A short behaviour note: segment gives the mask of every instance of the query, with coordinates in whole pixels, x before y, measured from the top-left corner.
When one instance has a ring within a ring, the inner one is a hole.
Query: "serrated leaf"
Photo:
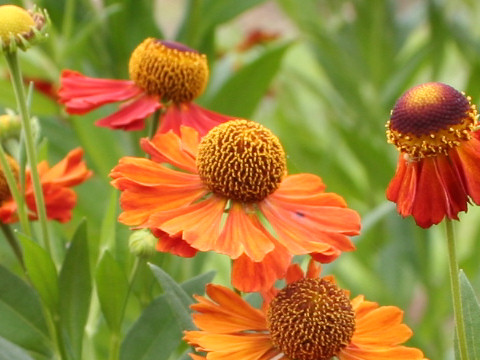
[[[140,317],[134,324],[128,332],[121,346],[120,353],[120,360],[128,360],[132,359],[145,360],[166,360],[179,344],[183,335],[176,317],[167,300],[167,295],[165,294],[156,299],[145,309]],[[214,272],[209,272],[198,276],[180,285],[184,292],[190,296],[195,293],[200,294],[204,293],[205,284],[211,282],[215,274]]]
[[[191,298],[179,284],[167,274],[164,270],[157,266],[150,263],[149,265],[157,280],[159,282],[165,293],[166,299],[171,308],[173,313],[176,318],[177,322],[183,330],[191,329],[195,328],[191,319],[189,306],[193,303]]]
[[[0,336],[0,360],[34,360],[25,350],[13,343],[7,340]]]
[[[480,360],[480,350],[479,346],[480,342],[480,307],[473,288],[463,271],[460,271],[459,277],[460,281],[462,302],[462,308],[467,344],[467,348],[468,358],[471,360]]]
[[[59,277],[60,303],[59,310],[61,322],[63,328],[68,337],[70,346],[75,358],[81,358],[82,341],[84,333],[84,328],[87,321],[92,289],[89,260],[89,254],[87,236],[86,223],[84,219],[78,227],[66,255]]]
[[[95,278],[97,287],[96,288],[101,308],[107,323],[111,330],[115,333],[119,333],[120,332],[125,304],[128,293],[128,281],[122,268],[108,251],[105,251],[98,265]]]
[[[35,287],[44,303],[48,306],[50,310],[54,310],[58,308],[59,296],[58,281],[57,272],[53,261],[49,254],[45,250],[26,235],[21,233],[16,233],[22,245],[25,265],[30,279]]]
[[[245,118],[250,118],[259,103],[267,91],[273,79],[277,73],[280,67],[282,59],[291,43],[281,45],[271,48],[264,53],[258,58],[242,68],[235,73],[223,84],[215,95],[205,101],[207,108],[229,115]]]
[[[46,322],[43,316],[43,312],[39,298],[35,291],[22,280],[0,265],[0,336],[9,341],[23,348],[33,354],[38,354],[48,357],[52,355],[52,343],[51,343]]]

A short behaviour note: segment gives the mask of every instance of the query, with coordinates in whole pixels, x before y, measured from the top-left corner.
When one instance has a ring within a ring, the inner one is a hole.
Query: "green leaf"
[[[160,267],[150,264],[149,265],[157,280],[159,282],[165,293],[166,299],[178,323],[183,330],[195,328],[191,319],[189,306],[192,304],[192,298],[183,290],[181,286],[164,271]]]
[[[167,293],[153,300],[128,332],[121,346],[120,355],[120,360],[128,360],[132,359],[145,360],[166,360],[179,344],[182,337],[182,330],[176,320],[176,316],[173,311],[167,298]],[[191,279],[180,286],[181,291],[185,293],[187,297],[195,293],[200,294],[204,293],[205,284],[211,282],[215,274],[214,272],[210,272]]]
[[[19,278],[0,265],[0,336],[9,341],[23,348],[33,354],[41,355],[48,357],[52,355],[52,345],[48,334],[48,330],[39,298],[32,288]]]
[[[474,360],[480,360],[480,350],[479,346],[480,342],[480,306],[470,283],[463,271],[460,271],[459,277],[460,281],[462,301],[462,308],[467,340],[467,350],[469,359]]]
[[[91,279],[86,224],[85,219],[79,225],[68,250],[61,270],[59,279],[60,301],[59,312],[62,326],[69,339],[69,343],[75,358],[81,358],[82,341],[84,333],[84,328],[87,320],[91,297],[92,288]]]
[[[49,254],[29,237],[22,233],[17,233],[22,245],[25,265],[30,279],[35,287],[44,303],[48,306],[51,311],[58,308],[59,294],[57,272],[53,261]]]
[[[249,119],[251,117],[255,109],[267,91],[273,78],[274,78],[280,67],[282,59],[291,43],[287,43],[270,49],[264,53],[258,58],[242,68],[232,75],[223,85],[214,96],[205,101],[207,108],[226,114]]]
[[[1,337],[0,338],[0,360],[34,360],[25,350],[11,342]]]
[[[125,304],[128,293],[128,281],[122,268],[109,252],[110,251],[105,251],[98,265],[95,278],[96,280],[96,287],[101,308],[108,325],[113,332],[118,333],[120,332]]]

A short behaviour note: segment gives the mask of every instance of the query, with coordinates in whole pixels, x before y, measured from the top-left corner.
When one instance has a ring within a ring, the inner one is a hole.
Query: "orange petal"
[[[259,310],[254,308],[233,291],[220,285],[208,284],[205,291],[211,300],[201,296],[195,296],[198,303],[191,305],[192,310],[197,311],[193,315],[193,319],[196,326],[201,329],[208,332],[223,333],[228,333],[248,331],[266,331],[266,322],[264,314]]]
[[[183,208],[205,195],[205,190],[194,186],[192,189],[180,187],[159,186],[153,187],[148,187],[136,184],[124,179],[117,179],[117,185],[123,189],[120,199],[120,203],[123,210],[119,217],[119,221],[130,226],[143,224],[151,217],[160,212],[164,212],[171,209]],[[155,227],[153,224],[151,227]]]
[[[477,205],[480,204],[480,132],[476,131],[472,139],[464,143],[459,147],[458,147],[456,152],[451,152],[452,161],[458,169],[463,180],[464,186],[468,194]]]
[[[254,261],[260,261],[264,258],[266,254],[273,250],[274,245],[269,235],[258,227],[262,226],[258,221],[256,226],[252,220],[252,215],[247,214],[251,209],[239,202],[232,201],[225,224],[216,244],[216,251],[229,256],[234,260],[244,253]]]
[[[161,163],[168,163],[191,173],[197,173],[195,156],[188,151],[184,150],[182,139],[176,134],[171,131],[165,134],[161,133],[157,133],[153,139],[149,140],[145,138],[141,139],[140,143],[143,150],[150,155],[153,161]]]
[[[160,252],[167,252],[178,256],[185,257],[193,257],[197,252],[197,250],[193,248],[187,243],[182,239],[181,235],[170,236],[166,233],[158,229],[151,229],[153,235],[159,239],[156,246],[156,250]]]
[[[234,260],[232,268],[232,285],[241,291],[245,292],[262,291],[270,289],[274,284],[276,280],[284,277],[291,260],[292,256],[284,247],[279,244],[277,244],[274,249],[264,257],[262,261],[258,262],[253,261],[252,259],[245,255],[240,256],[238,259]]]
[[[201,251],[217,251],[217,242],[220,232],[220,225],[227,200],[212,195],[210,198],[181,209],[177,209],[153,215],[149,222],[149,227],[157,227],[171,235],[182,234],[183,239],[194,248]]]
[[[41,180],[42,183],[52,182],[58,185],[70,187],[81,183],[87,179],[92,175],[91,171],[87,169],[85,162],[82,161],[83,151],[81,148],[77,148],[72,150],[58,163],[48,170],[38,171],[42,173]]]

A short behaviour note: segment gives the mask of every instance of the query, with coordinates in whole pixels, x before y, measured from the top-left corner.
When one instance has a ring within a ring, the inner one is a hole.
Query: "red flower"
[[[475,204],[480,204],[480,134],[477,130],[478,116],[476,107],[470,103],[470,98],[447,85],[440,83],[426,83],[408,90],[397,102],[392,112],[390,120],[387,124],[387,139],[399,149],[400,154],[396,172],[386,191],[387,198],[396,203],[398,212],[405,217],[411,214],[418,225],[426,229],[434,224],[438,224],[443,218],[458,219],[458,212],[467,211],[467,205],[471,199]]]
[[[145,119],[159,109],[165,109],[158,132],[165,132],[172,130],[178,134],[181,124],[193,127],[203,135],[216,125],[231,118],[205,109],[191,102],[201,94],[206,86],[209,73],[206,56],[178,43],[147,38],[132,53],[129,64],[129,71],[131,80],[118,80],[91,78],[70,70],[63,70],[61,77],[61,87],[59,91],[59,101],[66,105],[66,111],[71,114],[84,114],[106,104],[116,102],[123,102],[118,111],[98,121],[97,125],[114,129],[133,130],[143,129],[145,125]]]
[[[70,188],[83,182],[91,176],[92,172],[86,168],[86,164],[82,161],[83,151],[81,148],[76,148],[68,153],[66,157],[54,166],[50,168],[46,161],[42,162],[37,166],[39,173],[45,200],[46,211],[48,219],[56,220],[62,222],[66,222],[70,220],[72,215],[72,210],[76,203],[76,193]],[[5,223],[12,223],[18,221],[17,214],[17,205],[11,196],[7,196],[0,204],[0,220]],[[24,197],[29,210],[29,219],[38,219],[31,177],[30,173],[27,168]]]
[[[270,131],[259,124],[243,120],[233,120],[213,128],[199,143],[199,133],[192,128],[181,127],[181,138],[172,132],[156,135],[153,140],[142,139],[141,146],[152,159],[126,157],[121,159],[110,175],[113,179],[112,184],[123,192],[120,199],[123,212],[119,218],[120,222],[131,226],[149,228],[159,239],[158,250],[170,252],[182,256],[193,256],[198,251],[215,251],[233,258],[232,284],[242,291],[255,291],[270,287],[276,279],[284,274],[293,254],[313,253],[325,261],[331,261],[343,251],[352,251],[355,247],[348,237],[359,234],[360,218],[356,212],[348,208],[343,198],[336,194],[324,192],[325,186],[319,177],[311,174],[286,175],[285,155],[279,141]]]
[[[350,300],[349,292],[338,288],[333,276],[319,278],[320,270],[311,262],[308,273],[304,275],[300,268],[293,266],[289,268],[286,288],[280,290],[276,290],[266,302],[262,310],[253,307],[233,291],[224,287],[212,284],[207,285],[206,292],[209,297],[195,296],[198,302],[190,307],[194,310],[193,320],[199,331],[186,331],[184,339],[199,351],[206,352],[206,357],[191,354],[192,359],[276,360],[282,359],[317,360],[328,360],[335,358],[342,360],[376,360],[380,359],[403,360],[424,360],[423,352],[418,349],[401,345],[413,335],[411,329],[402,323],[403,311],[395,306],[379,306],[376,302],[365,301],[363,294]]]

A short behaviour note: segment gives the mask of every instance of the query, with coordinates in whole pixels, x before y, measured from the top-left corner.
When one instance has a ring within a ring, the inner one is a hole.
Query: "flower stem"
[[[466,336],[463,316],[460,287],[459,278],[459,269],[456,256],[455,241],[455,236],[452,221],[448,219],[445,221],[446,227],[446,232],[448,245],[450,277],[454,311],[454,316],[456,327],[456,332],[458,340],[458,345],[460,357],[460,360],[468,360]]]
[[[6,52],[5,55],[11,76],[15,95],[20,114],[23,129],[25,136],[25,143],[28,163],[30,168],[34,192],[36,206],[41,226],[42,232],[43,243],[48,253],[51,253],[50,239],[48,232],[46,211],[44,198],[37,167],[37,163],[34,140],[29,113],[26,102],[25,90],[22,81],[22,77],[16,52]]]

